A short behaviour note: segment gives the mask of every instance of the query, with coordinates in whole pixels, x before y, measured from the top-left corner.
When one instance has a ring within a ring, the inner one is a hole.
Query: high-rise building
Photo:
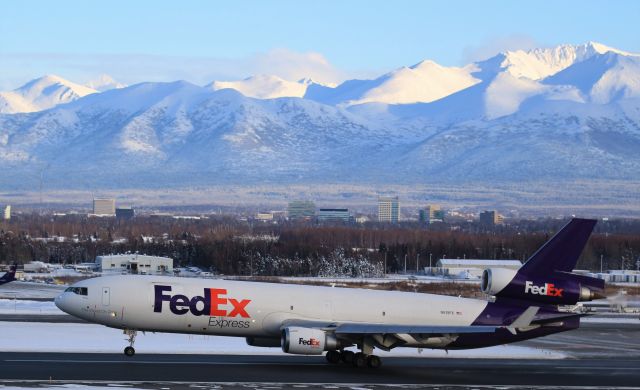
[[[349,222],[351,217],[347,208],[320,208],[317,217],[319,222],[332,221],[338,221]]]
[[[115,199],[111,198],[94,198],[93,203],[93,214],[100,215],[115,215]]]
[[[316,207],[313,201],[300,200],[297,200],[289,202],[287,210],[287,215],[290,220],[309,220],[315,217],[316,211]]]
[[[444,222],[444,212],[439,205],[431,204],[433,205],[428,205],[423,209],[419,210],[419,221],[425,223]]]
[[[503,216],[498,213],[494,210],[487,210],[480,213],[479,218],[480,224],[487,226],[499,225],[503,224]]]
[[[6,220],[10,220],[11,218],[11,207],[10,205],[6,205],[4,209],[3,216],[5,221]]]
[[[399,220],[399,214],[400,210],[398,196],[394,197],[378,197],[378,221],[382,222],[386,222],[397,223]]]

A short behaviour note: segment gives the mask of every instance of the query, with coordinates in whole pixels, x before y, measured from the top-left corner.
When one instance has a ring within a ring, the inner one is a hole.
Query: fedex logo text
[[[557,297],[562,297],[562,293],[564,289],[556,288],[554,284],[546,282],[544,286],[538,286],[534,285],[532,281],[526,281],[525,286],[525,293],[531,293],[531,294],[548,296]]]
[[[164,292],[170,293],[172,289],[171,286],[155,285],[154,312],[161,313],[163,306],[163,302],[168,302],[170,311],[174,314],[178,315],[182,315],[188,312],[196,316],[229,317],[234,317],[251,318],[246,309],[247,305],[252,301],[248,299],[240,300],[225,297],[227,293],[227,289],[205,288],[202,296],[195,296],[191,298],[181,294],[171,295]],[[231,311],[226,309],[231,307]]]
[[[303,338],[299,338],[298,342],[300,346],[301,345],[310,346],[310,347],[319,348],[320,346],[320,341],[314,338],[309,338],[311,339],[307,340]]]

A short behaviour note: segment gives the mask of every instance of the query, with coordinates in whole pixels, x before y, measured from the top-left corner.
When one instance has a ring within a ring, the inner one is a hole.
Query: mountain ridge
[[[506,53],[454,70],[454,82],[447,84],[447,95],[430,101],[444,90],[407,90],[404,95],[393,95],[393,81],[405,86],[420,78],[433,85],[452,73],[432,61],[424,61],[371,80],[351,80],[331,88],[306,79],[293,82],[307,89],[294,91],[298,96],[280,96],[292,93],[282,79],[269,76],[245,80],[244,86],[257,93],[264,83],[269,98],[249,97],[226,84],[200,86],[185,81],[141,83],[75,97],[45,110],[27,113],[0,114],[0,169],[8,173],[0,177],[0,185],[9,188],[21,188],[19,177],[47,176],[49,185],[58,188],[79,188],[103,185],[122,189],[134,183],[138,188],[248,183],[355,183],[377,185],[424,183],[508,183],[582,181],[626,181],[640,184],[640,78],[640,57],[593,43],[570,49],[566,47],[515,55]],[[552,59],[548,67],[524,66],[521,60],[530,56]],[[59,88],[64,82],[48,78],[44,84]],[[404,103],[389,103],[403,98]],[[549,76],[545,73],[562,68]]]

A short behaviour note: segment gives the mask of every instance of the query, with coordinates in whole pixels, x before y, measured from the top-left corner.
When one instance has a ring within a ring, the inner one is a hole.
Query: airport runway
[[[358,369],[345,365],[328,365],[322,357],[203,355],[149,355],[139,354],[132,358],[117,354],[4,353],[0,353],[0,377],[4,380],[74,381],[137,382],[186,382],[247,383],[363,384],[466,385],[503,386],[507,385],[524,386],[600,386],[613,387],[636,386],[640,384],[640,360],[622,357],[572,360],[471,359],[393,358],[386,358],[381,369]]]
[[[84,320],[70,315],[46,314],[0,314],[0,322],[30,322],[53,323],[89,323]]]

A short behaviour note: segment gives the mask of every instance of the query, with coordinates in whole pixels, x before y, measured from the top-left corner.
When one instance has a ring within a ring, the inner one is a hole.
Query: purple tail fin
[[[585,246],[590,236],[597,221],[590,219],[580,219],[574,218],[558,232],[527,260],[527,262],[520,268],[518,273],[522,275],[547,275],[554,272],[571,272],[575,267],[579,257]]]
[[[596,222],[588,219],[573,219],[548,241],[523,265],[516,271],[501,269],[489,269],[483,274],[482,287],[483,291],[502,300],[508,299],[528,303],[559,305],[572,305],[578,302],[602,298],[605,286],[604,280],[588,276],[575,274],[571,272],[575,267],[579,257],[584,248]]]

